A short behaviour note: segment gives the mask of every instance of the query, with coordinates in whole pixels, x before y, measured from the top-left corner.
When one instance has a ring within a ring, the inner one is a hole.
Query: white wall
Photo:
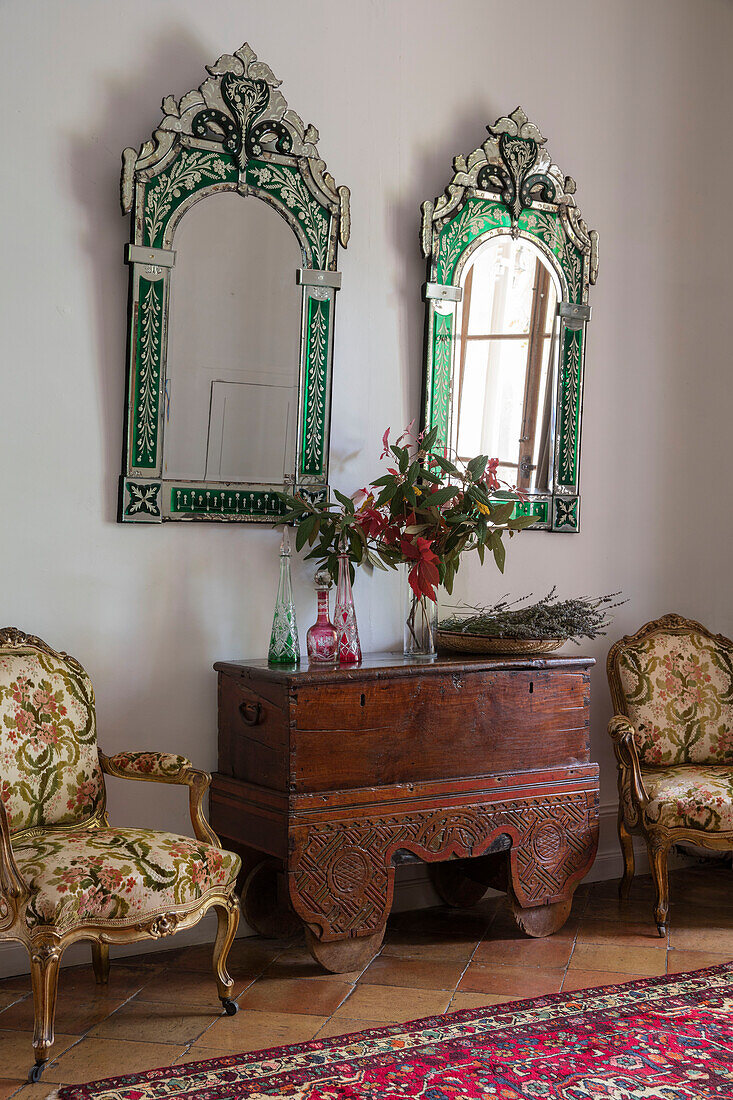
[[[348,492],[374,473],[383,428],[401,426],[418,413],[423,315],[419,290],[425,274],[418,247],[419,203],[443,190],[454,153],[471,151],[483,140],[485,125],[520,103],[548,136],[552,157],[578,180],[580,210],[600,235],[600,271],[589,334],[582,470],[582,534],[573,536],[526,533],[510,545],[505,579],[489,566],[462,570],[457,592],[476,603],[510,592],[600,593],[621,588],[631,601],[618,614],[615,635],[673,608],[730,634],[733,617],[727,571],[732,524],[728,480],[730,269],[733,223],[723,207],[733,165],[728,120],[732,97],[733,7],[725,0],[402,0],[259,0],[65,0],[5,0],[0,9],[0,45],[4,91],[2,329],[0,405],[1,618],[79,656],[96,684],[101,745],[107,750],[148,747],[181,751],[207,769],[216,764],[216,687],[212,661],[266,652],[276,583],[278,535],[264,528],[210,525],[120,526],[114,521],[122,434],[127,271],[121,259],[128,228],[117,203],[120,151],[147,138],[159,120],[162,95],[181,95],[204,79],[204,66],[247,40],[273,68],[291,105],[321,130],[320,148],[336,181],[352,188],[353,234],[340,263],[332,448],[333,483]],[[116,821],[186,829],[182,792],[111,781],[110,804]],[[364,649],[393,647],[399,639],[398,581],[361,577],[355,590]],[[602,641],[584,648],[598,659],[593,686],[593,752],[603,765],[603,804],[612,808],[615,775],[605,731],[609,710]],[[314,616],[308,568],[296,567],[301,633]]]

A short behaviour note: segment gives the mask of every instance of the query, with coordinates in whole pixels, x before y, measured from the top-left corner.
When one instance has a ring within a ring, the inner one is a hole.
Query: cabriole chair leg
[[[649,860],[656,892],[656,903],[654,915],[660,937],[666,936],[669,928],[668,918],[669,908],[668,857],[669,844],[660,837],[651,835],[647,840]]]
[[[240,916],[239,902],[236,898],[232,897],[227,905],[220,905],[216,906],[218,925],[213,957],[213,966],[219,997],[227,1015],[234,1015],[238,1010],[238,1005],[231,997],[234,987],[234,982],[227,970],[227,958],[237,930]]]
[[[54,1041],[54,1023],[61,950],[56,944],[42,944],[30,948],[30,959],[34,1009],[34,1025],[33,1044],[36,1061],[29,1073],[29,1081],[38,1082],[48,1060],[49,1053]]]
[[[92,960],[95,979],[97,984],[106,985],[109,980],[110,963],[109,952],[109,944],[97,942],[92,942]]]
[[[627,830],[621,814],[619,812],[618,825],[618,833],[624,861],[624,873],[619,885],[619,896],[624,901],[628,900],[635,871],[635,860],[632,835]]]

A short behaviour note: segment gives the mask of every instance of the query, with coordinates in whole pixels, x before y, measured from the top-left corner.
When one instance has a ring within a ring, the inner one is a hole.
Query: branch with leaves
[[[384,433],[382,458],[394,462],[384,474],[350,497],[334,490],[335,500],[317,504],[302,495],[278,494],[289,510],[278,523],[297,523],[296,548],[311,547],[306,557],[316,560],[337,578],[339,546],[344,542],[354,580],[354,565],[367,564],[382,569],[395,569],[401,562],[409,565],[409,582],[415,596],[437,600],[437,585],[442,584],[451,593],[462,554],[475,549],[483,565],[487,549],[503,573],[506,551],[503,537],[508,531],[509,537],[534,522],[534,516],[513,516],[516,499],[506,499],[509,494],[497,476],[498,461],[482,454],[465,463],[453,462],[435,448],[438,429],[414,437],[409,426],[393,444],[389,441],[389,429]]]

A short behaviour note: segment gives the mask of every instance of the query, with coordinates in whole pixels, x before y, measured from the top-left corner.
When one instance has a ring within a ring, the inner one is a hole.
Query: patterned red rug
[[[199,1100],[274,1098],[284,1100],[566,1100],[730,1100],[733,1096],[733,964],[695,972],[470,1011],[300,1045],[194,1063],[60,1089],[61,1100],[171,1100],[184,1097]]]

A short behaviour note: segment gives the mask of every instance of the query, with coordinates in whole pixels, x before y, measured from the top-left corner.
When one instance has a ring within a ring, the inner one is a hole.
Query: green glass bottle
[[[268,654],[268,662],[274,664],[297,664],[300,660],[300,651],[292,587],[290,563],[291,551],[288,527],[285,527],[280,548],[280,575]]]

